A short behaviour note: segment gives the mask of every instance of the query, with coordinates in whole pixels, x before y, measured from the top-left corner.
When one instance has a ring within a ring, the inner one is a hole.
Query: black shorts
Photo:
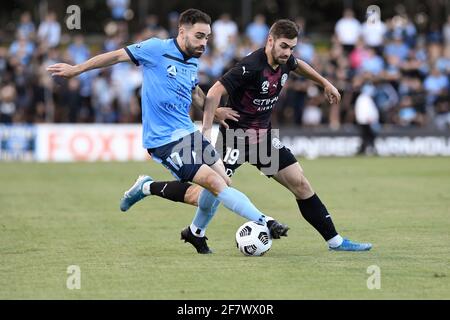
[[[295,157],[288,148],[283,145],[276,134],[270,130],[256,143],[250,143],[251,138],[244,134],[236,133],[236,130],[230,129],[226,130],[221,126],[216,143],[216,150],[220,153],[226,169],[226,174],[230,177],[234,174],[236,169],[240,167],[243,163],[247,162],[257,167],[266,177],[271,177],[283,169],[297,162]]]
[[[199,131],[195,131],[195,132],[171,143],[155,148],[147,149],[148,152],[156,162],[160,163],[169,170],[176,179],[183,182],[192,181],[197,172],[203,164],[210,166],[212,165],[220,159],[219,155],[209,141],[207,141]]]

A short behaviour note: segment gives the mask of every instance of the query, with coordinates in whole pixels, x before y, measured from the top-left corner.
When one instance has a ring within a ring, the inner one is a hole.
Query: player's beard
[[[280,56],[278,56],[276,52],[275,47],[273,47],[271,51],[271,53],[273,60],[276,64],[281,65],[286,64],[289,57],[289,56],[284,57]],[[282,59],[284,60],[281,60]]]
[[[196,47],[192,45],[188,39],[187,37],[185,40],[185,47],[188,54],[188,55],[193,57],[198,58],[202,55],[205,50],[205,48],[204,46],[200,46]],[[201,50],[201,52],[197,51],[200,50]]]

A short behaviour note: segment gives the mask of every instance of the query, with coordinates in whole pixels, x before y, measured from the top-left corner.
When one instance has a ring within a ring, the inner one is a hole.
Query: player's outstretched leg
[[[313,190],[308,180],[304,175],[300,166],[297,162],[280,170],[274,177],[278,182],[290,190],[296,196],[299,209],[303,217],[320,233],[327,243],[330,250],[341,251],[366,251],[372,248],[371,243],[356,243],[342,237],[336,230],[330,214],[327,209],[318,196]]]
[[[195,206],[198,206],[198,199],[200,194],[203,189],[202,187],[197,185],[179,181],[173,180],[175,181],[153,181],[150,185],[150,195],[159,197],[175,202],[181,202]]]
[[[190,227],[193,235],[203,236],[206,228],[213,216],[220,202],[215,199],[217,198],[207,190],[199,186],[184,182],[174,181],[159,182],[155,181],[151,184],[151,194],[165,199],[177,202],[183,202],[194,206],[198,206],[198,210]],[[274,220],[268,220],[267,225],[273,238],[278,239],[282,236],[287,236],[288,226],[281,224]]]
[[[197,212],[191,225],[183,230],[182,241],[191,238],[190,234],[195,237],[203,237],[206,229],[210,221],[214,215],[219,204],[218,200],[212,193],[198,185],[194,185],[186,182],[173,181],[159,182],[155,181],[150,185],[151,194],[169,200],[179,202],[183,202],[194,206],[198,206]],[[268,227],[274,239],[278,239],[283,236],[287,236],[288,226],[279,223],[275,220],[266,217]],[[199,253],[210,253],[212,250],[204,250],[204,245],[194,245]],[[191,228],[188,233],[187,228]],[[192,241],[197,243],[199,241]]]
[[[225,177],[222,177],[210,167],[203,165],[198,171],[194,178],[194,182],[199,184],[210,191],[213,194],[215,194],[218,200],[223,203],[226,208],[236,213],[250,221],[255,221],[261,223],[266,223],[274,239],[278,239],[283,236],[287,236],[287,232],[290,228],[285,225],[281,224],[272,218],[265,215],[255,207],[246,195],[236,189],[227,186],[230,182],[229,178],[225,175]]]
[[[134,204],[150,194],[150,186],[153,181],[153,179],[149,176],[144,175],[140,175],[134,184],[130,189],[125,192],[120,202],[120,207],[121,211],[126,211]]]

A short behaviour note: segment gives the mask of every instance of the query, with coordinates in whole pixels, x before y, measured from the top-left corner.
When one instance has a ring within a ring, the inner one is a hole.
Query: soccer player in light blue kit
[[[114,51],[98,55],[81,64],[72,66],[64,63],[59,63],[46,68],[52,75],[70,78],[92,69],[105,67],[118,63],[131,61],[143,68],[142,102],[143,145],[155,161],[164,165],[180,181],[191,181],[205,188],[200,198],[196,215],[191,225],[181,231],[181,239],[192,244],[200,254],[212,253],[206,242],[205,229],[201,227],[215,211],[220,202],[227,208],[249,220],[267,225],[273,238],[287,236],[288,227],[259,211],[243,193],[229,186],[232,182],[225,172],[224,164],[213,147],[195,127],[190,118],[189,111],[191,104],[203,108],[205,95],[198,86],[198,59],[204,51],[211,32],[211,20],[208,15],[196,9],[189,9],[182,13],[179,20],[179,33],[176,39],[161,40],[154,38]],[[121,211],[126,211],[135,203],[150,194],[150,186],[152,179],[148,176],[139,176],[135,184],[125,193],[120,205]]]

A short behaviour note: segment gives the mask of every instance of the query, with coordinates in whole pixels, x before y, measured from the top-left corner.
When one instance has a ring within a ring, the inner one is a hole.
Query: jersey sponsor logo
[[[280,149],[284,147],[284,146],[281,141],[277,138],[273,138],[272,141],[272,146],[276,149]]]
[[[261,112],[264,111],[270,110],[272,109],[274,105],[269,105],[271,106],[259,107],[258,106],[257,111]]]
[[[248,74],[251,72],[247,71],[246,72],[246,67],[244,66],[242,66],[243,71],[242,75]]]
[[[264,111],[272,109],[274,105],[275,105],[279,98],[279,96],[276,96],[272,98],[262,99],[255,99],[252,101],[255,106],[258,106],[257,111]]]
[[[176,77],[177,73],[177,71],[176,66],[170,65],[167,68],[167,72],[170,77]]]
[[[263,94],[267,94],[268,92],[269,87],[270,85],[269,81],[266,80],[262,83],[261,88],[261,92],[259,93]]]
[[[284,73],[282,76],[281,81],[281,86],[283,87],[285,84],[288,78],[288,74]]]

